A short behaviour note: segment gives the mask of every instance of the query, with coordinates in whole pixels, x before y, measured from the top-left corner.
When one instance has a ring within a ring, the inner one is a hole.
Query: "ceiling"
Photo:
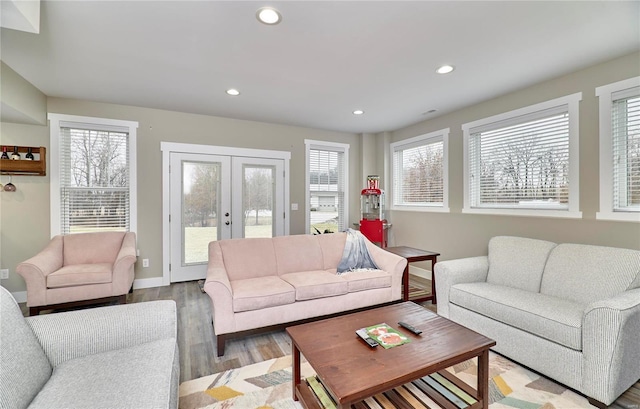
[[[394,130],[640,49],[640,2],[605,1],[297,1],[41,1],[39,34],[3,28],[1,32],[1,60],[48,96],[79,99],[357,133],[369,133]],[[257,9],[268,5],[277,8],[284,18],[280,24],[270,26],[259,23],[255,16]],[[434,72],[441,64],[453,64],[455,72],[443,75]],[[224,92],[235,87],[242,93],[232,98]],[[357,108],[366,111],[361,116],[351,114]]]

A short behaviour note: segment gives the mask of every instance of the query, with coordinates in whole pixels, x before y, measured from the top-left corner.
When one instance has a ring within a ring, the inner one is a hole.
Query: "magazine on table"
[[[405,335],[396,330],[385,323],[374,325],[365,328],[370,337],[377,341],[383,348],[388,349],[397,346],[405,344],[411,342]]]

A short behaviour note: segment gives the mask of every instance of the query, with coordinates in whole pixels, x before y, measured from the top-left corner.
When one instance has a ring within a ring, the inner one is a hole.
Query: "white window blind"
[[[446,207],[447,187],[446,171],[447,167],[446,148],[449,129],[446,129],[395,143],[391,145],[392,154],[393,190],[393,202],[394,208],[409,207]]]
[[[471,207],[487,208],[567,209],[569,200],[569,114],[567,105],[562,105],[470,129],[469,148],[469,158]]]
[[[347,228],[347,175],[348,175],[346,162],[347,154],[346,150],[340,146],[307,144],[308,176],[307,184],[308,190],[309,214],[309,233],[313,234],[343,231]]]
[[[130,231],[130,201],[129,190],[130,186],[128,133],[89,129],[61,127],[60,161],[61,233],[66,234],[82,232],[111,230]]]
[[[611,112],[613,167],[613,212],[640,212],[640,86],[632,89],[612,94],[612,112]]]
[[[50,169],[51,175],[51,235],[66,234],[99,231],[137,231],[136,146],[137,122],[49,113],[48,117],[50,124],[51,152]]]

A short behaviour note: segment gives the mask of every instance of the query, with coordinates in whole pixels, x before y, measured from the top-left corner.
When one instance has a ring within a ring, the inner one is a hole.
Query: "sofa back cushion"
[[[324,265],[322,251],[317,238],[318,236],[302,234],[303,235],[294,235],[273,237],[273,246],[277,262],[277,271],[279,275],[297,272],[322,270]]]
[[[230,280],[236,280],[277,275],[277,263],[272,238],[242,238],[238,239],[228,239],[218,241],[221,251],[226,271]]]
[[[640,251],[627,249],[568,243],[558,245],[550,254],[543,276],[540,292],[549,295],[585,304],[598,300],[609,298],[626,290],[640,287]]]
[[[63,236],[63,265],[89,264],[100,263],[114,263],[120,251],[126,232],[96,232],[92,233],[72,234]]]
[[[35,335],[25,320],[18,305],[6,288],[0,287],[0,402],[2,407],[19,409],[27,407],[49,379],[52,372],[52,368],[42,348]]]
[[[489,266],[487,278],[487,282],[492,284],[501,285],[533,292],[539,292],[543,273],[549,254],[556,244],[548,241],[527,238],[506,236],[497,236],[490,240],[488,248],[488,258]]]
[[[340,232],[338,233],[324,234],[316,236],[321,247],[323,256],[324,270],[329,270],[333,272],[336,272],[342,258],[347,236],[347,232]]]

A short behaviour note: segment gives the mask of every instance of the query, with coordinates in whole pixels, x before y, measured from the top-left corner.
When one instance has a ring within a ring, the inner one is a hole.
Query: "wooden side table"
[[[423,250],[405,246],[398,246],[396,247],[387,247],[385,250],[402,257],[406,258],[408,262],[403,274],[403,301],[409,301],[409,267],[409,263],[421,261],[431,261],[431,295],[410,300],[415,302],[432,301],[433,305],[437,303],[436,297],[434,267],[440,254],[439,253]]]

